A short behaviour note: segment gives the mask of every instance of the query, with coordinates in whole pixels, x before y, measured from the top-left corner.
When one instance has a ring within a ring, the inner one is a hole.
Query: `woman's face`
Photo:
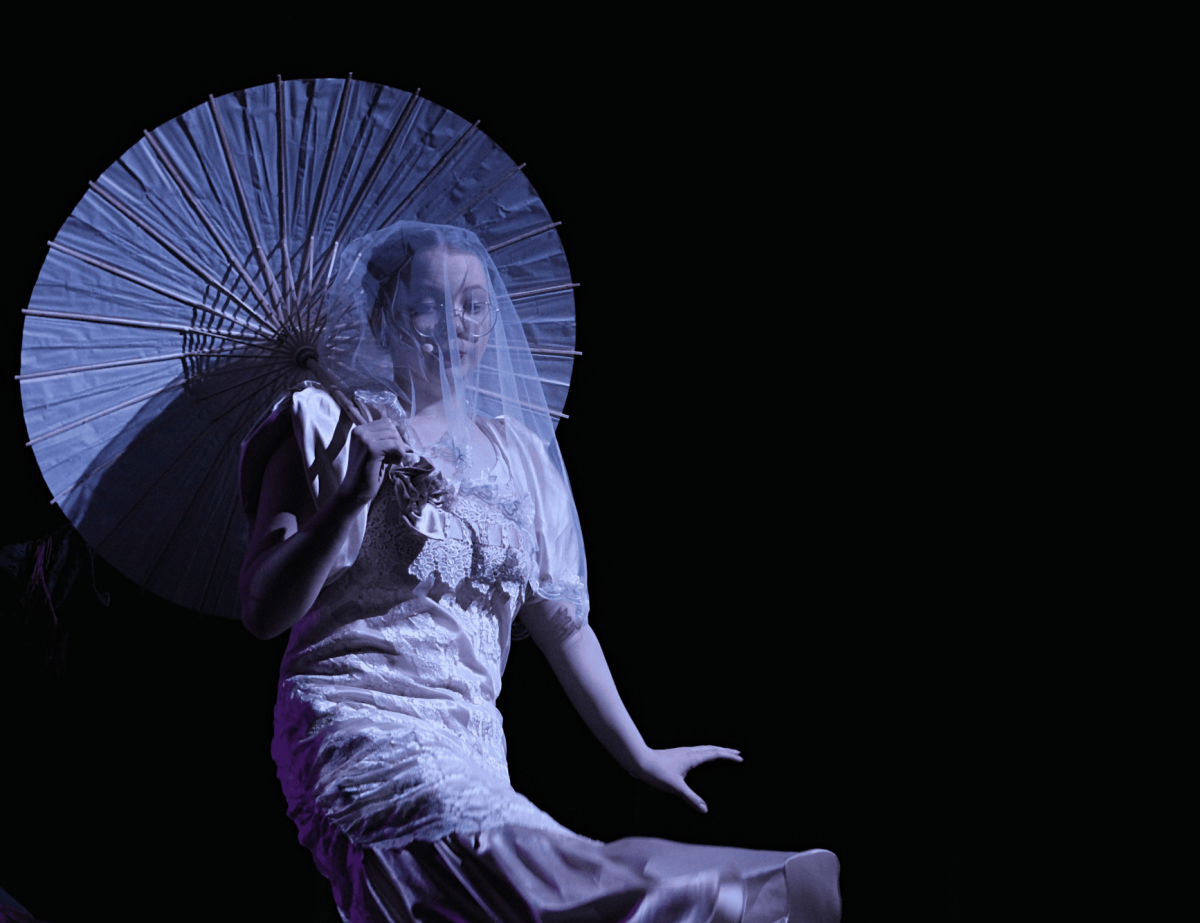
[[[400,284],[395,305],[396,321],[404,332],[392,348],[397,375],[404,369],[427,381],[437,382],[439,357],[449,373],[452,362],[457,360],[461,377],[466,377],[477,367],[486,349],[495,308],[489,305],[487,278],[483,265],[477,257],[444,247],[419,252],[414,258],[409,282]]]

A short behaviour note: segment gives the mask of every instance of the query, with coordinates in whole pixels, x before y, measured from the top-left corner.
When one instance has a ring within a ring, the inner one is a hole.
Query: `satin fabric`
[[[561,586],[559,561],[570,578],[576,571],[575,533],[549,463],[539,463],[539,443],[503,421],[482,420],[481,429],[496,451],[495,466],[452,484],[442,509],[445,538],[421,535],[402,519],[386,486],[357,523],[314,609],[293,627],[281,667],[272,750],[292,820],[332,888],[343,918],[359,923],[414,921],[499,921],[689,923],[775,923],[787,916],[790,853],[703,847],[638,837],[605,844],[574,834],[511,788],[501,717],[496,705],[516,614],[529,594]],[[243,455],[243,483],[260,476],[255,463],[271,454],[260,442],[296,437],[316,504],[327,503],[346,470],[348,428],[327,394],[312,388],[291,396],[248,442]],[[561,637],[584,624],[579,617],[546,627]],[[248,512],[257,505],[252,492],[244,491]]]
[[[353,899],[344,916],[350,920],[380,920],[428,923],[593,923],[777,923],[788,919],[789,907],[785,867],[796,854],[683,844],[652,838],[627,838],[603,845],[576,835],[504,826],[472,836],[452,835],[433,842],[419,842],[400,850],[364,849],[353,870]]]

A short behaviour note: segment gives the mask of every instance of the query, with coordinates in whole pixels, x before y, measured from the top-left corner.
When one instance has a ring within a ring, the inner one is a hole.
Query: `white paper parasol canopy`
[[[551,414],[560,419],[570,380],[575,338],[573,285],[555,224],[518,166],[477,127],[418,95],[349,79],[282,81],[215,98],[145,135],[91,186],[53,241],[26,312],[20,377],[29,440],[54,498],[88,542],[127,576],[170,601],[210,614],[237,617],[236,579],[245,549],[246,528],[237,490],[238,445],[281,394],[314,374],[303,366],[318,347],[324,318],[324,282],[337,265],[337,248],[400,219],[470,228],[489,249],[522,321]]]

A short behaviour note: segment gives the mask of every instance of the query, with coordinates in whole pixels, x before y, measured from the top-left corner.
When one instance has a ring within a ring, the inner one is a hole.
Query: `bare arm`
[[[382,469],[385,462],[399,462],[407,448],[393,424],[382,419],[355,427],[350,436],[351,449],[347,474],[337,494],[317,511],[303,477],[305,468],[298,446],[290,439],[281,444],[266,467],[259,507],[239,582],[243,624],[258,638],[272,638],[287,630],[311,609],[358,514],[375,496],[383,480]]]
[[[715,759],[742,760],[737,750],[708,746],[655,750],[646,745],[620,697],[598,639],[589,624],[560,640],[549,626],[572,613],[568,602],[534,599],[521,610],[542,610],[524,621],[538,647],[542,650],[572,703],[590,729],[621,766],[634,776],[657,788],[675,793],[702,812],[708,811],[703,801],[685,782],[686,772],[700,764]]]

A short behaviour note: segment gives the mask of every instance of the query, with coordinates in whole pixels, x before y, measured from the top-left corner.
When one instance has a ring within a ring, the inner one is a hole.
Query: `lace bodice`
[[[333,574],[310,612],[293,627],[282,664],[273,749],[291,812],[304,839],[330,836],[330,824],[356,842],[397,844],[513,824],[559,830],[564,829],[510,787],[501,715],[496,707],[516,614],[532,587],[553,592],[552,582],[542,579],[547,568],[545,520],[538,503],[513,476],[512,458],[498,443],[497,464],[474,480],[452,484],[439,512],[437,537],[417,533],[403,518],[397,493],[386,483],[342,553],[346,563]],[[302,447],[338,444],[331,438],[301,440]],[[310,470],[323,468],[319,457],[310,463]]]

